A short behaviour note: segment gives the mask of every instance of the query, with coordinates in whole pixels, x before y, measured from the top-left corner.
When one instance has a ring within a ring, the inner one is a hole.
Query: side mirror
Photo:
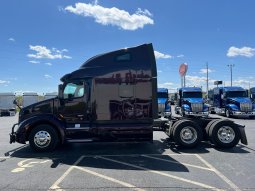
[[[224,99],[224,95],[222,93],[221,98],[222,99]]]
[[[63,86],[64,85],[60,84],[58,86],[58,98],[61,99],[63,98]]]
[[[250,95],[251,99],[253,98],[253,94]]]
[[[18,103],[16,99],[15,101],[14,99],[13,104],[17,105]]]

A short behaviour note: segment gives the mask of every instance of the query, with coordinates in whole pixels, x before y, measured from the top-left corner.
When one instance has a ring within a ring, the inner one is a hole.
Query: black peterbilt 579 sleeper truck
[[[18,142],[24,144],[28,141],[30,145],[34,150],[43,152],[54,149],[58,143],[79,143],[117,141],[144,141],[153,142],[153,127],[159,127],[179,145],[188,148],[198,145],[201,141],[204,133],[206,134],[210,142],[215,145],[224,148],[234,147],[241,140],[242,143],[247,144],[244,126],[233,122],[233,121],[214,118],[207,118],[189,119],[180,117],[170,119],[158,119],[157,73],[155,56],[152,44],[141,44],[143,45],[113,51],[95,56],[86,61],[80,68],[70,73],[65,75],[60,80],[64,83],[58,86],[58,97],[41,101],[25,107],[20,110],[18,123],[13,126],[10,135],[10,143]]]

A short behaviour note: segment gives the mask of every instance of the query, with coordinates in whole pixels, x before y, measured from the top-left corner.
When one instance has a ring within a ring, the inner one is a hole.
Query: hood
[[[49,99],[40,101],[35,103],[22,108],[21,110],[24,110],[22,111],[27,110],[33,108],[44,103],[51,101],[52,101],[56,98],[51,98]]]
[[[245,97],[239,97],[235,98],[228,98],[229,103],[234,103],[232,104],[239,103],[251,103],[251,100],[249,98]]]
[[[185,103],[186,102],[193,103],[203,103],[203,98],[184,98]]]
[[[166,98],[158,98],[158,104],[165,104],[167,100]]]

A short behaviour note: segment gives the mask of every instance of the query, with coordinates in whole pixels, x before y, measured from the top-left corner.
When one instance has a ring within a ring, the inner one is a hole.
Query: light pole
[[[232,86],[232,67],[236,66],[233,64],[234,65],[230,64],[232,65],[228,65],[226,66],[230,67],[231,71],[231,88]]]

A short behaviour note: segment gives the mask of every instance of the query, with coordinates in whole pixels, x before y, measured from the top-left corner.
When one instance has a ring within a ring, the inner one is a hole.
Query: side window
[[[123,62],[127,61],[131,61],[131,53],[124,53],[119,55],[118,54],[115,58],[115,61],[118,62],[122,62],[125,61]]]
[[[84,93],[84,82],[70,82],[72,83],[68,83],[65,87],[63,95],[64,100],[65,99],[70,99],[74,98],[83,97]]]
[[[134,87],[133,83],[119,83],[119,97],[124,98],[132,98],[134,94]]]

